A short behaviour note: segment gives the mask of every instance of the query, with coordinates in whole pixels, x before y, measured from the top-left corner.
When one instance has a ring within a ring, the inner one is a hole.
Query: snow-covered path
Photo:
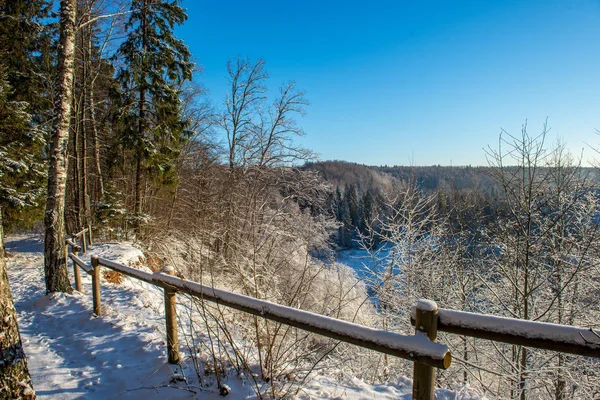
[[[159,329],[162,313],[156,313],[158,304],[151,301],[152,293],[147,296],[121,286],[103,285],[103,309],[105,313],[100,319],[92,316],[90,279],[83,274],[84,295],[75,291],[73,295],[57,294],[51,298],[44,294],[42,243],[35,237],[14,237],[8,239],[6,246],[11,256],[9,263],[9,276],[19,320],[22,338],[34,386],[40,398],[80,399],[135,398],[154,399],[195,397],[192,392],[170,388],[150,389],[169,384],[176,368],[166,363],[164,336]],[[131,257],[131,252],[113,250],[113,257],[122,262],[124,258]]]

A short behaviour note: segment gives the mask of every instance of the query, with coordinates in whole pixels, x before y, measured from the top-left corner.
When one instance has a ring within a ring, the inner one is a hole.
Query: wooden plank
[[[79,252],[80,250],[81,252],[81,247],[75,243],[70,239],[66,239],[66,241],[67,245],[71,246],[73,251]]]
[[[155,274],[150,273],[126,266],[103,258],[98,258],[99,265],[106,267],[126,275],[154,285],[164,287],[163,283],[155,281]]]
[[[75,234],[72,234],[72,236],[78,237],[87,232],[88,230],[88,228],[86,228],[81,231]]]
[[[547,323],[495,316],[440,308],[438,316],[438,331],[450,333],[517,345],[591,357],[600,358],[600,338],[588,328]],[[414,314],[410,322],[415,323]]]
[[[74,263],[86,272],[86,273],[91,275],[93,271],[93,268],[85,264],[86,263],[74,254],[70,253],[69,256]]]
[[[180,292],[268,319],[292,326],[311,332],[373,350],[438,368],[446,369],[450,366],[451,358],[450,352],[446,346],[438,343],[434,343],[421,336],[407,336],[375,329],[293,308],[254,298],[202,285],[196,282],[186,280],[160,273],[151,274],[100,258],[99,264],[140,280],[162,287],[172,287]]]

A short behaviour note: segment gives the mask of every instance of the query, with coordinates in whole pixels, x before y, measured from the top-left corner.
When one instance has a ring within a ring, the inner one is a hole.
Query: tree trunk
[[[95,106],[94,85],[95,81],[93,78],[89,90],[89,102],[90,124],[91,128],[92,138],[94,149],[94,164],[96,176],[98,184],[98,188],[99,192],[97,196],[97,200],[102,200],[104,196],[104,185],[101,168],[100,155],[100,147],[98,135],[98,131],[96,123],[95,110]],[[91,37],[89,43],[91,49]]]
[[[87,116],[89,112],[89,104],[88,102],[89,94],[91,62],[91,53],[88,51],[91,40],[91,25],[89,25],[81,32],[82,42],[82,56],[83,60],[82,67],[82,111],[81,116],[82,120],[81,139],[81,192],[82,208],[80,212],[83,214],[83,229],[91,223],[91,217],[89,201],[88,181],[87,179],[88,171],[87,158],[88,142],[87,137],[90,127],[90,121]],[[86,10],[85,23],[89,23],[90,16],[89,14],[90,10]]]
[[[60,0],[60,43],[59,50],[57,100],[55,104],[55,117],[50,138],[48,183],[47,198],[45,214],[45,280],[47,293],[60,291],[71,293],[72,289],[68,278],[67,263],[65,256],[65,198],[67,175],[67,150],[70,120],[72,109],[71,105],[74,61],[75,27],[76,0]]]
[[[80,178],[81,174],[80,167],[79,143],[80,129],[80,115],[81,101],[77,102],[76,96],[72,96],[72,109],[71,132],[70,134],[73,139],[72,145],[73,151],[73,165],[72,169],[73,177],[73,208],[75,213],[73,222],[75,226],[74,232],[70,232],[72,233],[81,231],[83,224],[81,218],[81,189]]]
[[[2,213],[0,208],[0,332],[3,332],[0,336],[0,398],[25,399],[34,399],[36,396],[33,390],[25,356],[22,346],[18,326],[16,311],[15,311],[7,274],[3,235],[2,220]]]
[[[143,140],[145,133],[145,120],[146,84],[146,76],[143,76],[143,78],[139,88],[139,110],[138,133],[136,155],[136,169],[135,192],[135,212],[136,216],[135,229],[136,236],[140,236],[141,226],[141,218],[143,209],[142,205],[143,189],[142,183],[143,177]],[[146,20],[146,2],[144,2],[143,17],[141,22],[142,26],[142,57],[146,58],[146,41],[147,37]],[[143,59],[142,64],[145,73],[145,64]]]

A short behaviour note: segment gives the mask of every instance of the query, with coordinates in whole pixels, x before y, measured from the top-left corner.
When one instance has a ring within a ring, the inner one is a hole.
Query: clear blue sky
[[[600,137],[595,133],[600,127],[600,1],[515,1],[509,0],[458,2],[444,1],[389,1],[385,2],[319,1],[205,1],[187,0],[181,4],[188,10],[189,20],[176,31],[190,48],[197,63],[204,71],[198,78],[209,91],[214,103],[221,104],[227,90],[226,61],[239,55],[264,59],[271,76],[270,85],[274,88],[291,79],[305,90],[311,104],[305,117],[298,121],[307,133],[300,143],[320,154],[321,159],[339,159],[374,165],[450,165],[486,165],[484,147],[496,145],[501,127],[515,134],[527,118],[530,132],[538,132],[547,116],[551,129],[549,141],[562,137],[577,155],[587,143],[600,147]],[[586,149],[588,159],[593,153]]]

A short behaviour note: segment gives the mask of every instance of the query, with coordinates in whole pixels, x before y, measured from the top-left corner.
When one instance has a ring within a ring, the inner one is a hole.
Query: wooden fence
[[[95,256],[91,256],[91,265],[87,265],[76,253],[83,249],[73,241],[66,239],[72,250],[68,255],[73,262],[76,289],[81,292],[80,268],[92,276],[93,312],[98,316],[102,314],[99,267],[104,267],[164,289],[168,360],[170,364],[180,362],[176,314],[176,293],[182,293],[301,329],[379,352],[403,358],[414,362],[413,381],[413,398],[433,400],[435,385],[435,368],[448,369],[452,359],[448,346],[436,342],[437,330],[447,332],[533,347],[600,358],[600,336],[590,329],[491,316],[438,308],[435,302],[421,299],[411,311],[411,319],[416,328],[414,337],[375,329],[254,298],[207,286],[174,276],[174,268],[168,267],[161,272],[150,273],[136,269]]]

